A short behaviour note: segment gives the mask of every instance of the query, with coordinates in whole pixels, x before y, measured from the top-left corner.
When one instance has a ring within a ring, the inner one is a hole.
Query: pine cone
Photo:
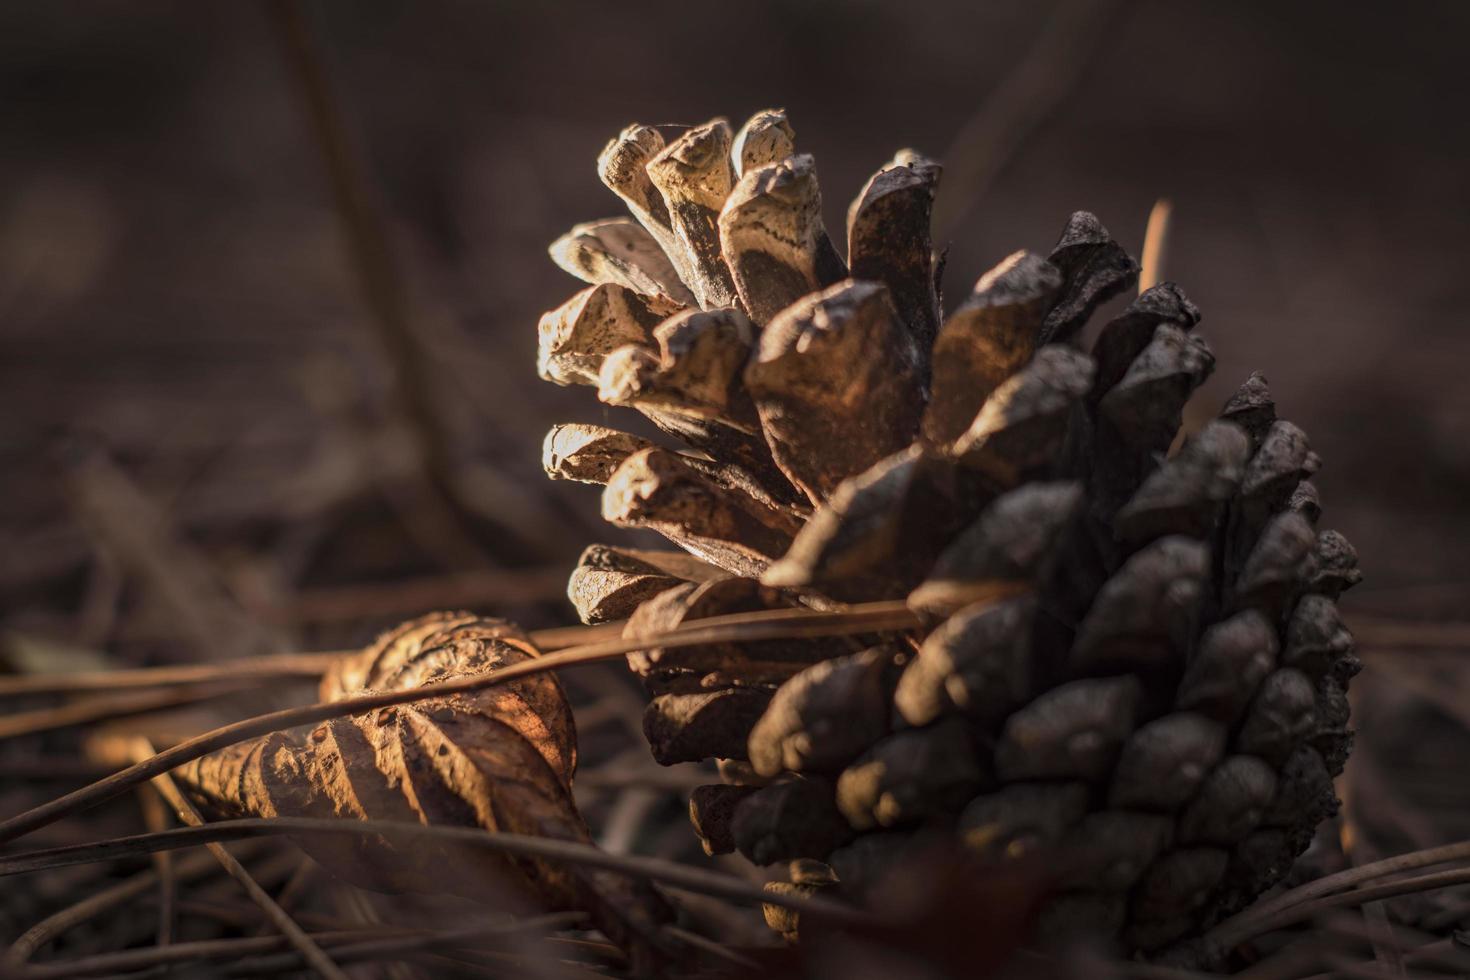
[[[593,284],[540,323],[540,374],[556,382],[594,384],[603,403],[634,407],[677,442],[670,448],[601,426],[560,425],[546,441],[550,476],[605,484],[602,514],[615,526],[657,530],[689,555],[590,547],[569,591],[588,623],[629,617],[630,635],[727,612],[905,598],[926,625],[908,635],[644,651],[629,658],[653,697],[644,726],[660,763],[719,758],[725,783],[695,791],[691,816],[711,853],[738,849],[758,863],[817,859],[831,866],[841,893],[861,898],[917,839],[943,829],[995,861],[1054,848],[1061,885],[1041,928],[1101,931],[1131,949],[1153,951],[1204,929],[1277,881],[1337,804],[1331,783],[1350,750],[1345,686],[1359,665],[1334,600],[1360,578],[1354,549],[1336,531],[1317,531],[1316,457],[1300,428],[1278,418],[1263,376],[1253,374],[1213,420],[1174,449],[1185,403],[1214,367],[1195,307],[1172,282],[1150,288],[1102,328],[1087,353],[1080,333],[1097,306],[1136,284],[1137,266],[1091,213],[1072,214],[1049,256],[1017,251],[984,276],[947,319],[942,316],[929,222],[940,166],[906,150],[871,178],[848,212],[846,264],[824,229],[813,158],[797,154],[784,112],[765,111],[736,134],[720,119],[667,142],[653,127],[630,126],[602,152],[598,171],[636,217],[580,226],[551,248],[562,267]]]

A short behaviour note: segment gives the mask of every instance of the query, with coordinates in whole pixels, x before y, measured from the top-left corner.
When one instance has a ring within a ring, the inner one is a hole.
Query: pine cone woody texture
[[[597,171],[633,215],[579,226],[551,247],[554,260],[588,287],[540,323],[540,372],[548,381],[594,386],[601,402],[637,409],[669,438],[662,444],[594,425],[560,425],[546,439],[548,475],[603,485],[602,514],[614,526],[656,530],[683,551],[649,552],[595,544],[585,553],[568,590],[586,622],[625,620],[632,636],[727,612],[905,599],[926,625],[906,634],[640,651],[628,660],[651,694],[644,730],[660,763],[718,759],[724,782],[694,792],[690,816],[711,854],[738,850],[757,863],[798,862],[791,889],[863,898],[918,840],[940,831],[996,862],[1044,850],[1055,855],[1061,883],[1041,926],[1106,934],[1128,950],[1157,951],[1198,933],[1278,881],[1337,803],[1332,784],[1351,746],[1345,689],[1359,665],[1335,600],[1360,578],[1355,552],[1341,534],[1317,528],[1321,507],[1311,478],[1321,464],[1301,430],[1278,416],[1264,377],[1252,374],[1212,421],[1177,444],[1184,405],[1215,367],[1196,308],[1173,282],[1149,288],[1084,343],[1083,330],[1100,305],[1136,285],[1138,266],[1091,213],[1073,213],[1048,255],[1020,251],[1002,260],[944,317],[929,222],[942,168],[911,150],[900,152],[865,185],[847,213],[845,260],[825,227],[815,162],[796,148],[785,112],[764,110],[736,133],[721,119],[667,138],[655,127],[629,126],[602,151]]]

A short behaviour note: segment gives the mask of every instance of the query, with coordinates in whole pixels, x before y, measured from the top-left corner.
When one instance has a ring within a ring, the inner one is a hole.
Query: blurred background
[[[1470,387],[1464,383],[1470,301],[1470,128],[1462,124],[1468,5],[1457,0],[1382,5],[1264,0],[1077,0],[902,3],[873,0],[745,0],[741,3],[313,2],[296,23],[270,3],[87,2],[0,6],[0,623],[11,660],[156,662],[360,643],[385,624],[431,607],[468,606],[541,626],[573,622],[562,584],[582,545],[616,537],[598,521],[595,488],[548,483],[541,474],[539,440],[553,421],[600,421],[608,413],[587,390],[559,390],[534,375],[536,318],[580,287],[547,260],[545,246],[573,223],[621,213],[593,172],[597,151],[626,122],[691,123],[785,105],[803,150],[817,154],[830,227],[841,229],[847,202],[897,147],[914,146],[948,164],[940,202],[950,307],[988,267],[1016,248],[1049,249],[1072,209],[1091,209],[1135,253],[1156,198],[1174,203],[1165,272],[1196,300],[1220,363],[1199,404],[1211,412],[1253,368],[1266,371],[1283,414],[1305,427],[1323,458],[1324,519],[1356,542],[1368,577],[1350,608],[1412,617],[1457,611],[1470,552]]]

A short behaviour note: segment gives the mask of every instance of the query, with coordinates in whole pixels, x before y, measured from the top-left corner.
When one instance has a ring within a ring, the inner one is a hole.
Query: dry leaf
[[[545,673],[471,693],[450,695],[323,722],[305,736],[283,731],[237,745],[183,767],[176,776],[212,813],[228,816],[370,819],[464,826],[586,843],[591,839],[570,794],[576,762],[575,728],[568,703],[555,676]],[[585,909],[612,940],[642,957],[658,948],[658,930],[670,911],[649,886],[609,872],[440,844],[383,838],[303,838],[301,847],[330,871],[361,886],[383,891],[450,892],[504,906]],[[525,634],[511,624],[462,613],[437,613],[402,624],[361,653],[343,660],[322,682],[323,698],[334,700],[374,690],[399,690],[493,671],[540,656]]]

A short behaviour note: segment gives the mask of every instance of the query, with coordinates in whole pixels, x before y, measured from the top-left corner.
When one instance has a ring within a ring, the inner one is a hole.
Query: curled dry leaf
[[[553,674],[537,674],[511,683],[323,722],[305,736],[283,731],[231,747],[180,768],[176,777],[202,806],[220,816],[374,819],[466,826],[581,842],[591,838],[570,794],[576,759],[575,731],[569,705]],[[644,961],[659,955],[659,930],[670,911],[650,886],[607,872],[441,844],[382,838],[322,838],[303,838],[301,847],[329,871],[363,887],[382,891],[449,892],[502,906],[586,909],[610,938]],[[523,632],[509,623],[461,613],[437,613],[404,623],[359,654],[344,659],[323,679],[322,695],[330,701],[370,691],[403,689],[493,671],[540,655]]]

